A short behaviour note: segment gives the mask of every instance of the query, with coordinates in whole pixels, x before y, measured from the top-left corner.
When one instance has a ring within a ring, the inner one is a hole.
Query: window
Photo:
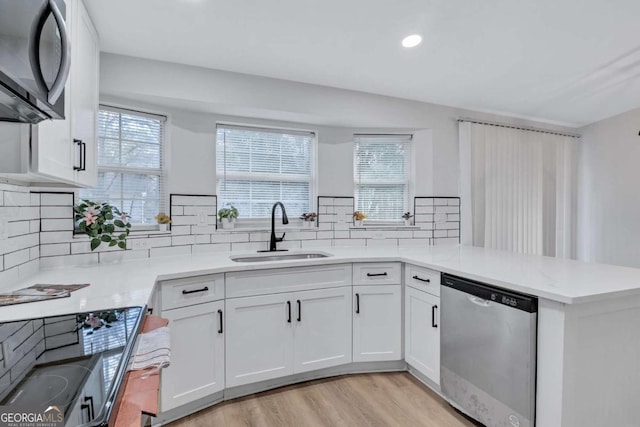
[[[293,218],[312,210],[315,133],[285,130],[219,125],[217,129],[216,157],[218,207],[232,204],[239,209],[240,218],[258,219],[270,217],[273,204],[279,200],[285,205],[288,216]]]
[[[354,148],[354,165],[355,201],[356,209],[367,215],[367,219],[371,221],[402,221],[402,214],[410,210],[410,183],[411,135],[355,135]]]
[[[154,215],[164,210],[163,177],[163,154],[165,117],[133,111],[101,106],[98,117],[98,180],[95,188],[80,190],[80,198],[110,203],[130,215],[132,224],[141,225],[155,225]]]

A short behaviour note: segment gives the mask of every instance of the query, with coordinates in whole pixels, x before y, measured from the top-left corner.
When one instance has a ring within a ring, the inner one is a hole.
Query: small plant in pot
[[[239,214],[238,210],[234,205],[229,204],[222,208],[218,212],[218,216],[222,225],[222,229],[230,229],[234,228],[234,223]]]
[[[162,231],[167,231],[168,229],[169,224],[171,224],[171,220],[170,217],[163,212],[162,212],[155,216],[156,221],[159,225],[159,230]]]
[[[411,224],[411,219],[414,215],[411,214],[411,212],[405,212],[402,216],[405,226],[410,226]]]
[[[362,226],[363,222],[363,220],[367,218],[367,215],[359,211],[355,211],[353,214],[354,224],[358,227]]]
[[[126,249],[126,240],[130,232],[131,224],[127,213],[121,211],[117,208],[106,203],[95,202],[88,200],[82,200],[81,203],[74,207],[74,217],[79,230],[90,237],[90,246],[92,251],[96,250],[102,243],[107,243],[110,248],[116,246],[121,249]]]
[[[314,211],[310,213],[303,213],[300,217],[303,221],[303,227],[306,228],[310,228],[314,226],[316,221],[317,215]]]

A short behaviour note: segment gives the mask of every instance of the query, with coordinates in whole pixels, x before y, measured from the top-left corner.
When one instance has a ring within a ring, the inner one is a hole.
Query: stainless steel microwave
[[[0,0],[0,121],[30,123],[34,124],[47,119],[64,119],[64,90],[70,67],[70,53],[69,37],[65,23],[66,8],[64,0]]]

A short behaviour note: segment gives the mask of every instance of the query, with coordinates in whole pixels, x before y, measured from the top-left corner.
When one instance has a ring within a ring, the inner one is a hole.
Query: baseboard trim
[[[400,372],[408,370],[408,364],[403,360],[396,361],[370,362],[353,363],[284,377],[236,387],[229,388],[185,405],[158,414],[151,422],[154,427],[164,425],[222,402],[286,386],[314,380],[328,378],[336,376],[378,372]],[[417,378],[422,382],[424,382],[421,378]]]

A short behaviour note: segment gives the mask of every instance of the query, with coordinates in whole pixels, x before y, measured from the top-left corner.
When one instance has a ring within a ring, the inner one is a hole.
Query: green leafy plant
[[[238,217],[239,216],[239,212],[237,208],[230,204],[226,207],[222,208],[218,211],[218,216],[221,220],[226,218],[227,219],[232,220]]]
[[[108,243],[109,247],[117,246],[122,249],[126,249],[126,240],[130,232],[131,224],[127,213],[121,211],[117,208],[105,203],[93,202],[89,200],[82,200],[81,203],[74,207],[75,219],[79,230],[88,235],[91,239],[90,243],[92,251],[99,247],[101,243]]]

